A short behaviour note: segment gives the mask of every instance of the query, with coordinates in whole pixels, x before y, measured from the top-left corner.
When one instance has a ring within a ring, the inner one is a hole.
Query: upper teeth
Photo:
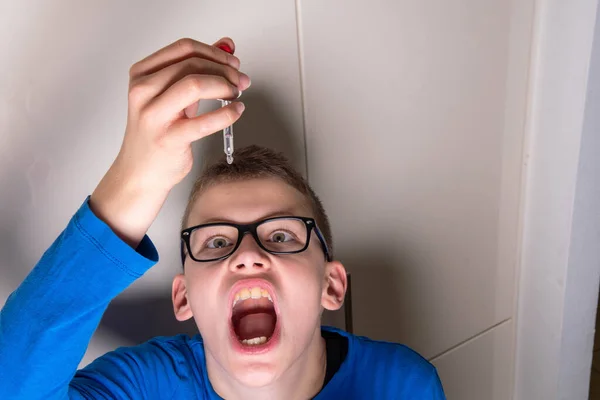
[[[243,300],[250,299],[248,298],[258,299],[262,297],[266,297],[269,301],[273,301],[270,295],[266,290],[259,287],[254,287],[250,288],[243,288],[237,292],[234,299],[233,306],[235,306],[238,301]]]

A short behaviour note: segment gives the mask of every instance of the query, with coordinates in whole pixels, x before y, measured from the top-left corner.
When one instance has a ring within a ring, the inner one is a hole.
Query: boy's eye
[[[212,249],[217,249],[226,247],[232,244],[226,239],[228,238],[220,237],[210,239],[205,246]]]
[[[281,243],[293,240],[293,236],[288,233],[283,231],[278,231],[280,232],[276,232],[271,235],[270,241],[277,243]]]

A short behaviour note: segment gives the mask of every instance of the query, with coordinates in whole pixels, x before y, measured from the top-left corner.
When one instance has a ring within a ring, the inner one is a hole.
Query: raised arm
[[[85,201],[64,230],[18,288],[10,295],[0,313],[0,399],[47,399],[75,397],[111,397],[110,387],[95,384],[91,391],[81,381],[69,389],[69,385],[84,354],[90,339],[110,301],[158,261],[158,255],[146,232],[156,217],[171,189],[187,175],[193,164],[191,145],[194,141],[220,130],[236,121],[243,111],[243,104],[235,102],[228,106],[200,116],[194,116],[199,99],[234,98],[249,86],[249,78],[239,71],[239,59],[215,47],[185,38],[167,46],[132,66],[130,73],[128,122],[122,147],[114,162],[92,195]],[[225,43],[234,48],[231,39],[222,39],[216,44]]]

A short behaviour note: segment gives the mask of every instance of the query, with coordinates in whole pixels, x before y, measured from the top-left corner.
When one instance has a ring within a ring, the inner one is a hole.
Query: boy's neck
[[[308,349],[284,372],[282,376],[270,385],[259,388],[250,388],[241,385],[224,371],[208,351],[206,353],[206,363],[209,379],[215,391],[224,399],[246,399],[250,398],[271,399],[284,399],[289,400],[313,398],[322,388],[326,372],[326,346],[325,341],[321,334],[320,326],[316,331]]]

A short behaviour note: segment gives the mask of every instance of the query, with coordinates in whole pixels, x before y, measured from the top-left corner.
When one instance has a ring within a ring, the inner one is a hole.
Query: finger
[[[159,50],[138,62],[133,65],[130,70],[130,78],[134,79],[144,75],[148,75],[187,58],[194,57],[205,58],[221,64],[226,64],[236,69],[240,67],[240,62],[238,58],[216,47],[187,38],[183,38]]]
[[[225,99],[236,98],[239,94],[239,89],[227,81],[224,77],[212,75],[191,74],[184,77],[170,87],[162,94],[152,101],[148,106],[150,113],[157,116],[161,121],[171,121],[180,116],[182,110],[191,105],[203,99]]]
[[[234,54],[235,52],[235,44],[231,38],[227,37],[223,37],[213,44],[213,46],[218,48],[221,45],[225,45],[227,46],[232,50],[230,54]]]
[[[223,65],[212,61],[196,57],[194,57],[179,62],[154,73],[154,74],[142,77],[132,83],[146,87],[144,94],[148,100],[158,96],[168,89],[172,85],[187,75],[194,74],[212,75],[221,76],[225,78],[232,84],[238,87],[240,91],[246,90],[250,85],[250,78],[245,74],[227,65]]]
[[[200,101],[198,101],[188,106],[184,109],[184,113],[187,118],[193,118],[199,115],[200,107]],[[236,99],[232,98],[229,98],[231,99],[222,99],[232,101]],[[240,92],[237,98],[241,97],[241,92]]]
[[[184,113],[187,118],[193,118],[197,116],[199,111],[200,104],[200,100],[188,106],[184,109]],[[231,99],[222,99],[225,100],[234,100],[234,98],[229,98]],[[238,98],[241,96],[241,91],[240,93],[239,91]]]
[[[184,110],[184,114],[185,114],[187,118],[193,118],[197,116],[198,116],[199,110],[199,102],[197,102],[189,106],[187,106]]]
[[[236,122],[242,114],[245,108],[244,104],[240,102],[234,102],[215,111],[212,111],[192,119],[183,119],[176,122],[171,126],[170,135],[178,140],[183,140],[190,143],[197,140],[222,130]]]

